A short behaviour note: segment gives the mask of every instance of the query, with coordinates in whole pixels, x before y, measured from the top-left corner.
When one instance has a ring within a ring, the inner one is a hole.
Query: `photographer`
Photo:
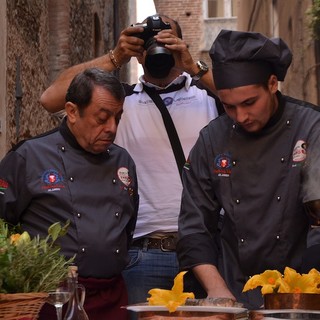
[[[96,66],[110,71],[120,67],[134,57],[143,65],[144,75],[140,77],[139,83],[131,86],[124,84],[127,95],[124,104],[124,111],[119,125],[115,142],[128,150],[136,163],[139,185],[140,205],[137,223],[131,250],[131,262],[124,273],[129,295],[129,303],[146,302],[150,288],[171,289],[174,278],[178,272],[178,265],[175,249],[178,217],[180,206],[182,187],[180,174],[162,117],[157,107],[145,90],[151,87],[160,95],[170,113],[181,143],[185,157],[197,139],[200,129],[218,115],[218,101],[212,93],[198,86],[199,82],[207,88],[214,89],[212,74],[202,62],[194,62],[182,37],[181,29],[177,22],[165,16],[150,16],[141,24],[129,27],[122,31],[116,47],[103,57],[71,67],[63,72],[58,78],[42,95],[41,103],[49,112],[56,112],[63,109],[63,101],[67,86],[72,76],[88,66]]]

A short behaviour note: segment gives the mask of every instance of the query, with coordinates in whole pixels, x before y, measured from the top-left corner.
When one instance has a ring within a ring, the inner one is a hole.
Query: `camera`
[[[170,23],[164,22],[162,21],[161,17],[157,16],[149,16],[147,19],[146,23],[142,23],[140,24],[138,23],[132,26],[139,26],[144,28],[144,29],[141,33],[137,33],[133,35],[144,40],[144,46],[146,50],[147,50],[151,43],[149,43],[155,41],[153,38],[156,34],[162,30],[168,29],[172,29]]]
[[[153,77],[158,78],[162,78],[168,75],[171,69],[174,65],[174,59],[170,51],[166,48],[164,44],[157,42],[154,37],[159,31],[167,29],[171,29],[170,23],[163,21],[160,16],[148,16],[146,23],[132,25],[143,27],[144,31],[132,35],[140,38],[144,40],[144,47],[146,51],[146,56],[145,65],[147,69]]]

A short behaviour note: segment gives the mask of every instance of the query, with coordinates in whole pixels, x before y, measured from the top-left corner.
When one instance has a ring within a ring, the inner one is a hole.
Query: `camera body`
[[[144,46],[147,51],[148,46],[147,45],[150,41],[156,34],[162,30],[168,29],[172,29],[170,23],[163,22],[160,16],[151,16],[147,18],[147,22],[145,23],[138,24],[140,23],[138,23],[132,26],[139,26],[144,28],[144,29],[141,33],[137,33],[133,35],[137,37],[138,37],[144,40]]]
[[[135,26],[140,26],[144,29],[142,32],[133,34],[133,35],[144,40],[144,48],[146,51],[145,66],[149,73],[155,78],[163,78],[167,76],[170,72],[175,63],[174,58],[171,52],[166,48],[164,44],[157,42],[154,36],[159,32],[166,29],[171,29],[170,23],[164,22],[160,16],[149,16],[146,23],[132,25]]]

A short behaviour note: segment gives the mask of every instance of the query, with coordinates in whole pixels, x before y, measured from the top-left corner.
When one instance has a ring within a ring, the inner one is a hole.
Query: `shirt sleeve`
[[[319,253],[320,247],[320,162],[320,123],[317,116],[313,119],[310,119],[311,128],[306,145],[304,146],[306,151],[306,161],[302,171],[303,173],[303,182],[302,187],[303,201],[311,224],[307,237],[307,247],[302,260],[302,272],[307,273],[313,268],[320,270],[320,257]]]
[[[0,217],[10,223],[15,224],[19,223],[19,218],[30,202],[31,198],[27,185],[26,168],[26,160],[16,151],[10,151],[3,159],[0,164]]]
[[[177,253],[181,269],[188,269],[201,264],[210,264],[217,265],[218,259],[218,225],[220,214],[220,206],[216,198],[211,178],[210,168],[210,164],[213,160],[210,156],[210,145],[206,131],[202,131],[197,142],[191,151],[188,160],[183,169],[183,189],[181,207],[178,224],[179,234],[179,240],[177,246]]]

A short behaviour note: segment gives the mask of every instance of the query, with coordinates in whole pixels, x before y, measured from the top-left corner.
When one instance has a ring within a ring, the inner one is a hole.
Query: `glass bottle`
[[[66,313],[64,317],[64,320],[89,320],[88,316],[85,311],[83,305],[85,297],[85,289],[83,285],[79,284],[78,283],[78,270],[77,266],[70,266],[69,268],[68,279],[68,286],[71,293],[70,299],[68,305]],[[81,292],[81,296],[79,298],[79,291]]]

